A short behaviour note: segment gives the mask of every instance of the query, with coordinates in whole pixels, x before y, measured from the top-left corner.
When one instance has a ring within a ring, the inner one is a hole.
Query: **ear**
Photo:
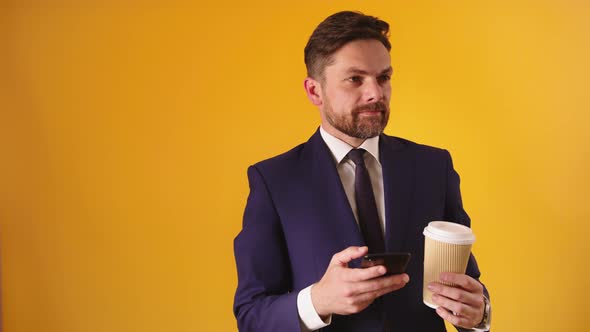
[[[304,86],[308,99],[316,106],[320,106],[323,104],[321,86],[319,82],[314,79],[310,77],[307,77],[304,81]]]

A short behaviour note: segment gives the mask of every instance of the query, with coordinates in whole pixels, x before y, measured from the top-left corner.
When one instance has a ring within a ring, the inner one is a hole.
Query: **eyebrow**
[[[346,70],[347,75],[348,74],[356,74],[365,75],[370,74],[366,71],[355,67],[352,67]],[[393,68],[390,66],[379,73],[381,74],[386,74],[391,73],[393,72]]]

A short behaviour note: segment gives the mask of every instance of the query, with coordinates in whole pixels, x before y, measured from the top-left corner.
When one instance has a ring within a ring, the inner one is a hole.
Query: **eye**
[[[362,77],[358,76],[353,76],[346,79],[350,82],[355,83],[361,83],[362,81]]]
[[[378,77],[378,81],[382,83],[386,82],[391,80],[391,76],[389,75],[382,75]]]

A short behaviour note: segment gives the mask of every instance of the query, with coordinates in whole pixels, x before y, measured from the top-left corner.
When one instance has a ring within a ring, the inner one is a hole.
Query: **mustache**
[[[370,104],[356,107],[355,107],[352,112],[353,113],[359,113],[365,111],[376,111],[385,112],[389,109],[388,108],[386,104],[382,102],[378,102]]]

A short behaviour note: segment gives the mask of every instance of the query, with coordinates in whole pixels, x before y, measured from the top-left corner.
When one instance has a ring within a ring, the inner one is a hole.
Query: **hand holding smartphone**
[[[370,267],[378,265],[382,265],[386,267],[387,271],[385,275],[389,275],[398,274],[404,273],[411,256],[411,253],[379,253],[377,254],[369,254],[363,257],[361,263],[361,267],[364,268]]]

